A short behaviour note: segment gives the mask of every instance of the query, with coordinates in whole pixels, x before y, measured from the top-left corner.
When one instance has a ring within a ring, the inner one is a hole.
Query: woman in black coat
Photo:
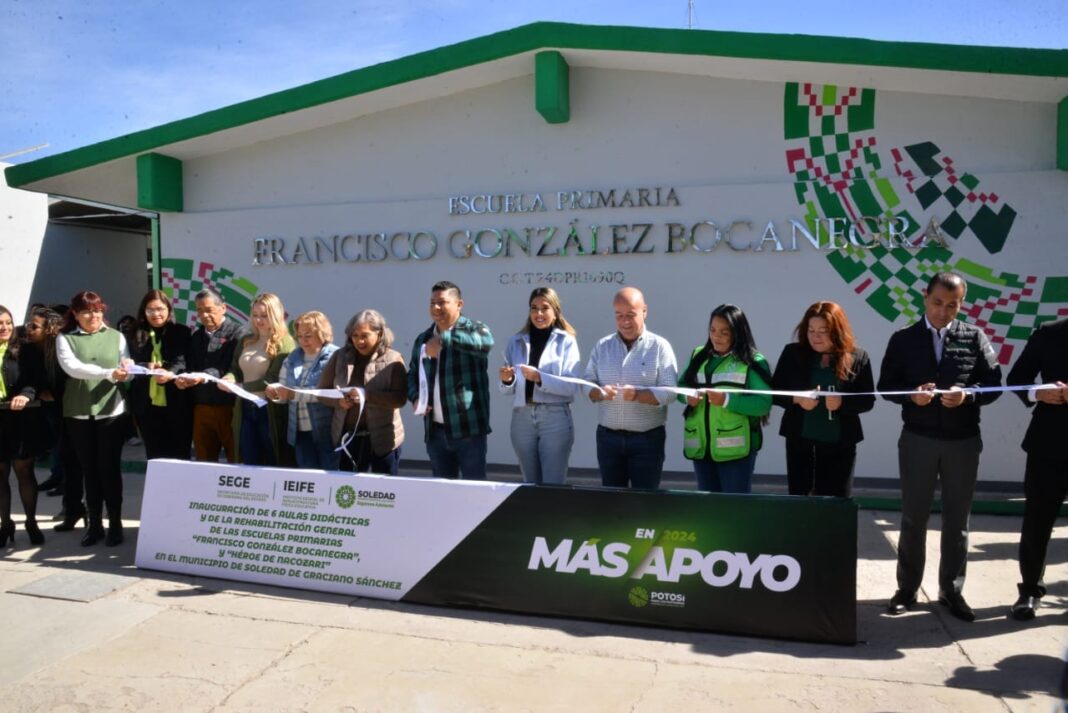
[[[41,351],[17,338],[11,312],[0,305],[0,547],[15,542],[15,527],[11,515],[12,494],[9,479],[9,472],[14,469],[25,516],[24,526],[30,542],[36,546],[45,541],[36,521],[37,485],[34,473],[34,460],[52,446],[51,433],[36,397],[43,380],[44,361]]]
[[[189,459],[192,436],[192,406],[189,393],[178,389],[174,382],[175,376],[185,371],[185,357],[191,334],[189,327],[174,322],[169,297],[161,290],[151,290],[142,299],[137,315],[138,323],[129,340],[130,358],[141,367],[166,370],[169,374],[162,376],[140,376],[131,381],[128,400],[145,446],[147,459],[161,458]]]
[[[874,392],[874,382],[868,354],[856,344],[845,312],[834,302],[817,302],[808,308],[795,331],[797,342],[786,345],[778,361],[773,377],[773,389],[796,391],[820,390],[829,394],[817,398],[775,396],[774,402],[785,409],[779,433],[786,438],[787,474],[790,495],[820,495],[846,497],[850,495],[857,443],[864,439],[859,415],[872,409],[876,400],[873,395],[841,397],[830,394],[836,392]]]

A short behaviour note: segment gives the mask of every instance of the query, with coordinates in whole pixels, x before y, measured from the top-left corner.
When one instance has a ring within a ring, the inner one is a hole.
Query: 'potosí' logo
[[[335,495],[335,499],[337,503],[341,508],[346,509],[350,508],[355,504],[356,498],[356,493],[353,487],[348,485],[344,485],[339,487]]]
[[[725,587],[736,584],[743,589],[752,589],[757,578],[764,587],[771,592],[784,592],[793,589],[800,582],[801,570],[799,562],[792,556],[761,554],[752,559],[747,553],[718,550],[706,554],[694,549],[676,547],[668,558],[661,546],[653,546],[630,574],[626,557],[632,546],[621,542],[609,543],[600,548],[596,543],[584,541],[575,550],[573,540],[563,538],[555,548],[550,549],[545,537],[535,537],[528,564],[530,571],[549,567],[560,573],[574,574],[582,569],[594,576],[617,578],[628,575],[636,580],[650,575],[660,582],[679,582],[681,577],[699,575],[708,586]]]

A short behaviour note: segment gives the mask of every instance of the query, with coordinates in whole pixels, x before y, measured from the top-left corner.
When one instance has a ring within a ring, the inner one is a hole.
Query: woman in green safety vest
[[[679,386],[700,390],[695,396],[679,396],[679,400],[687,404],[684,413],[684,455],[692,461],[699,491],[749,494],[757,453],[762,443],[761,425],[772,408],[771,395],[746,393],[731,394],[731,390],[770,390],[771,370],[764,356],[758,352],[745,314],[734,304],[722,304],[712,311],[709,324],[709,337],[704,345],[694,349],[688,365],[679,378]]]

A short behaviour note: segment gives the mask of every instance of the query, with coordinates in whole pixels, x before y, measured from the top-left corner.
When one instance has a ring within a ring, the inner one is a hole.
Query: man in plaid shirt
[[[463,301],[459,286],[442,280],[432,287],[429,312],[434,324],[416,337],[408,372],[408,399],[418,405],[420,394],[420,369],[425,374],[427,407],[424,417],[425,440],[434,475],[438,477],[484,480],[486,476],[487,435],[490,431],[489,412],[488,355],[494,344],[493,336],[486,324],[461,316]],[[419,358],[424,344],[426,352],[424,360]]]

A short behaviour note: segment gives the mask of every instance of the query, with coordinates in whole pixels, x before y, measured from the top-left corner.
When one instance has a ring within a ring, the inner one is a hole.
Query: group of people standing
[[[490,407],[489,355],[495,340],[486,324],[466,317],[460,287],[444,280],[432,286],[429,307],[432,325],[415,337],[407,368],[383,314],[367,308],[350,317],[342,346],[334,345],[332,325],[322,311],[303,312],[292,321],[293,338],[280,297],[266,292],[255,297],[247,330],[228,318],[222,296],[209,289],[196,294],[196,331],[174,322],[169,297],[156,289],[144,295],[129,339],[104,321],[105,303],[93,291],[75,294],[65,325],[51,310],[33,310],[18,340],[10,312],[0,307],[0,475],[0,546],[14,539],[8,471],[15,470],[31,543],[44,542],[35,518],[34,459],[57,442],[67,461],[63,520],[55,530],[69,530],[86,518],[83,546],[123,542],[121,460],[126,408],[132,412],[150,458],[188,458],[191,442],[197,460],[233,462],[396,475],[405,434],[399,411],[409,402],[423,418],[426,449],[435,477],[485,479]],[[860,415],[875,407],[876,390],[903,409],[899,453],[902,490],[902,529],[898,553],[898,589],[887,608],[894,615],[913,607],[923,572],[927,521],[937,484],[943,489],[940,599],[958,619],[975,619],[961,593],[965,576],[968,522],[981,448],[979,410],[1001,394],[973,389],[1001,385],[1001,370],[984,332],[956,319],[967,290],[963,277],[939,272],[925,289],[925,319],[891,336],[876,386],[868,353],[857,344],[845,312],[833,301],[808,306],[774,368],[758,350],[745,313],[732,303],[711,311],[707,333],[680,371],[670,342],[646,328],[648,308],[641,290],[625,287],[613,296],[615,330],[596,342],[585,363],[556,291],[541,286],[530,294],[526,324],[507,342],[496,382],[512,402],[510,437],[526,483],[564,485],[574,436],[572,400],[585,397],[597,405],[596,450],[603,486],[658,489],[664,461],[668,404],[683,404],[683,453],[691,461],[700,491],[748,494],[772,405],[784,408],[779,434],[785,438],[789,494],[849,496],[861,428]],[[1041,575],[1053,522],[1068,489],[1068,465],[1051,435],[1068,427],[1068,328],[1063,320],[1038,328],[1009,376],[1009,384],[1055,383],[1058,387],[1018,392],[1027,405],[1038,404],[1027,438],[1026,509],[1020,553],[1022,581],[1012,616],[1030,619],[1045,591]],[[233,385],[269,401],[265,407],[231,392]],[[132,364],[154,372],[131,379]]]

